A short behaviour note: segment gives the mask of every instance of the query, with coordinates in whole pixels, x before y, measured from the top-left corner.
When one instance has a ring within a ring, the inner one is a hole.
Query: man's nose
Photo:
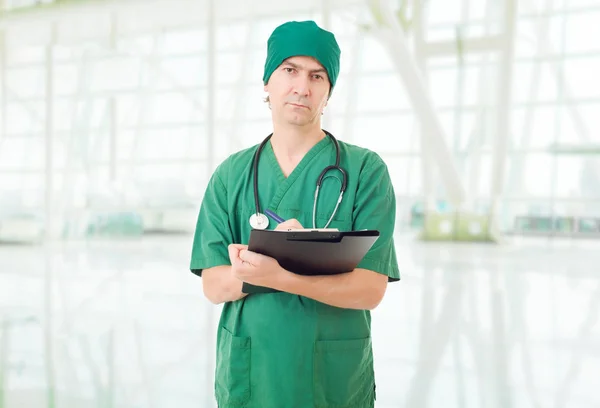
[[[309,84],[310,86],[309,78],[303,75],[298,75],[296,79],[295,80],[295,92],[299,94],[300,95],[304,96],[308,95],[310,88]]]

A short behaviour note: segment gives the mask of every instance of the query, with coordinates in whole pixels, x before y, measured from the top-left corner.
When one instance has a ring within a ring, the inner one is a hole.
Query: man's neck
[[[293,160],[300,159],[314,146],[326,136],[320,127],[320,125],[310,126],[305,128],[288,126],[284,127],[275,126],[271,142],[274,151],[277,157],[286,160]]]
[[[275,126],[273,134],[271,138],[271,144],[275,155],[284,175],[287,177],[302,159],[307,152],[326,136],[320,127],[320,123],[314,126],[303,128],[290,126],[282,127]]]

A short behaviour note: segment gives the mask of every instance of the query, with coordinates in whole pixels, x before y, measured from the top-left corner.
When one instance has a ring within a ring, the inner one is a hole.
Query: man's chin
[[[311,121],[309,117],[297,115],[298,116],[287,117],[287,122],[292,125],[299,126],[303,126],[307,125],[311,123]]]
[[[288,113],[284,115],[286,121],[291,124],[291,123],[298,124],[302,124],[310,122],[310,118],[309,115],[300,113],[298,112],[286,112]]]

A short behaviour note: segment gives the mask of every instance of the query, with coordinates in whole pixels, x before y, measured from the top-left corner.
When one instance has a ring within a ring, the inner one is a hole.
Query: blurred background
[[[383,302],[373,313],[378,408],[406,407],[579,408],[600,406],[597,388],[600,375],[600,107],[600,0],[307,0],[302,2],[223,0],[0,0],[0,408],[165,408],[212,407],[215,331],[220,309],[203,298],[201,280],[189,272],[192,237],[203,192],[212,171],[227,155],[260,142],[272,129],[261,80],[268,36],[277,25],[289,20],[311,19],[335,33],[342,50],[341,74],[323,118],[323,127],[342,140],[376,150],[389,166],[397,198],[396,244],[402,280],[390,286]]]

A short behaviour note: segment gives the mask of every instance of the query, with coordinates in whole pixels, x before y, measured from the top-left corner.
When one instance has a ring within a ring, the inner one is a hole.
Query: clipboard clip
[[[342,237],[339,231],[324,232],[322,231],[304,231],[300,232],[288,231],[286,237],[288,241],[299,241],[322,242],[331,242],[336,243],[341,241]]]

